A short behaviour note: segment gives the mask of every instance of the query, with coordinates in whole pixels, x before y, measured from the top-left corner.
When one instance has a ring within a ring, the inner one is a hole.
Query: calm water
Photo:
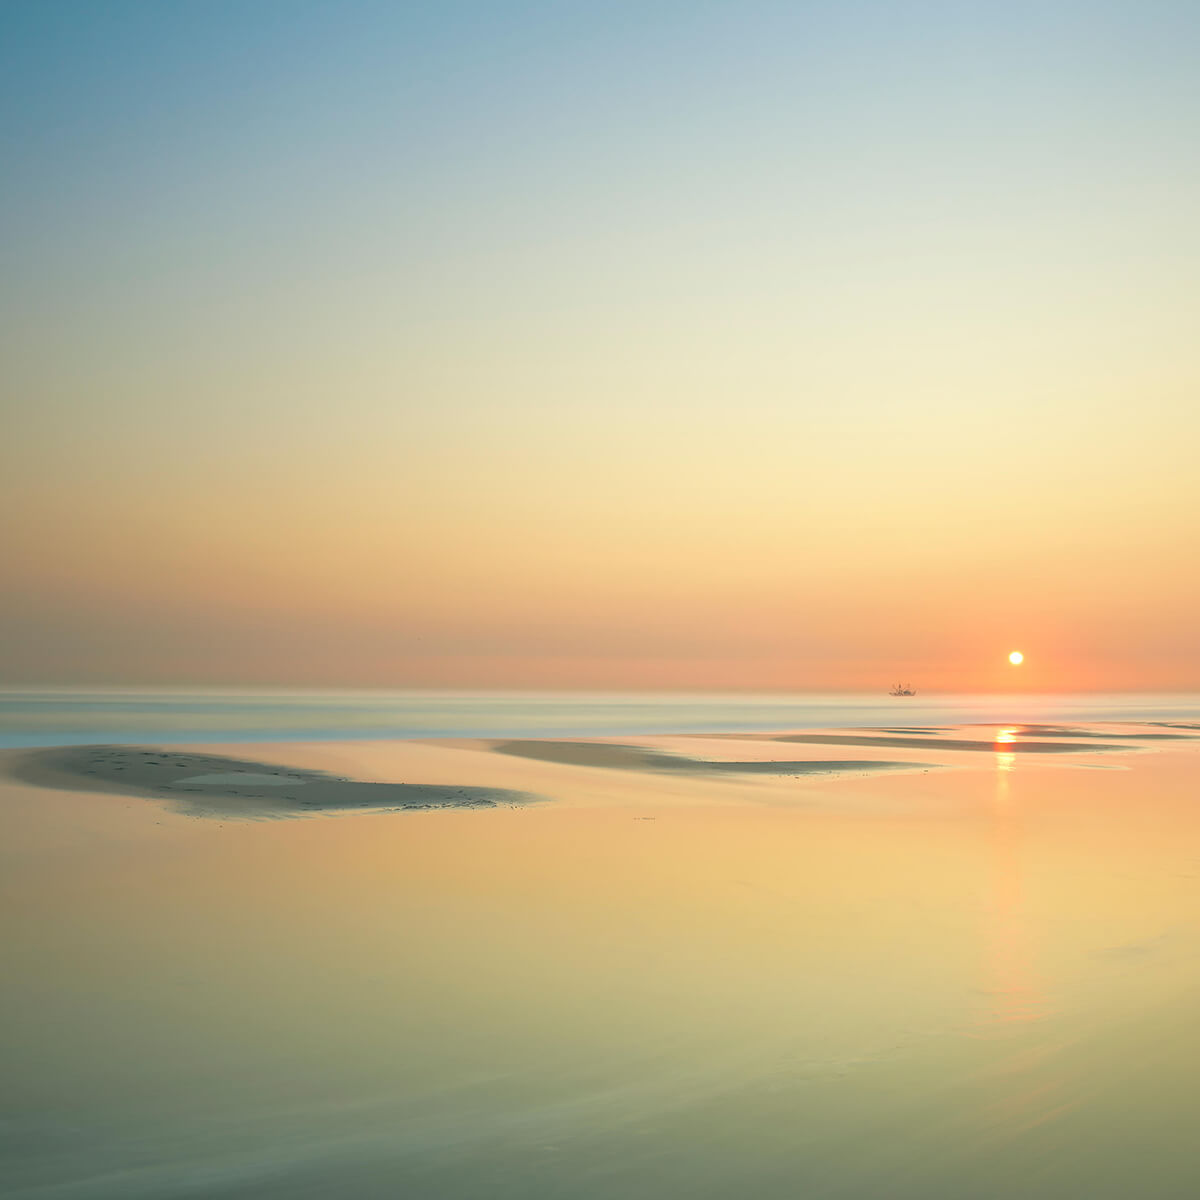
[[[1200,1068],[1200,742],[1175,741],[1142,751],[1048,756],[959,752],[950,770],[838,780],[690,780],[493,756],[510,785],[526,771],[552,802],[523,809],[377,814],[251,822],[191,819],[159,804],[108,793],[59,792],[0,781],[0,869],[5,977],[0,999],[0,1192],[14,1200],[324,1200],[583,1200],[687,1198],[956,1200],[1173,1199],[1194,1196],[1195,1079]],[[279,745],[280,761],[332,754],[374,769],[487,775],[494,758],[477,750],[362,744]],[[794,725],[817,701],[772,702],[757,711],[763,723]],[[652,716],[712,715],[701,699]],[[1141,717],[1181,716],[1144,699]]]
[[[909,698],[857,695],[712,695],[456,694],[437,692],[100,691],[22,690],[0,692],[0,746],[41,746],[101,742],[213,742],[450,736],[622,736],[658,733],[788,729],[888,725],[947,725],[976,722],[1026,722],[1189,719],[1200,715],[1200,695],[935,696]]]

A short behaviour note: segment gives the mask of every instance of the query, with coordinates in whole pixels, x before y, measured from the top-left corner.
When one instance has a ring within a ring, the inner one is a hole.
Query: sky
[[[0,404],[0,565],[0,684],[256,684],[404,687],[881,690],[897,680],[946,691],[1200,690],[1200,339],[1196,339],[1200,246],[1200,8],[1189,1],[552,3],[0,0]]]

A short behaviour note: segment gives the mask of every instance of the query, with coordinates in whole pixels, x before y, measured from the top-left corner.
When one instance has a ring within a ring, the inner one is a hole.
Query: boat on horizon
[[[908,685],[897,683],[889,693],[892,696],[915,696],[917,693],[915,689]]]

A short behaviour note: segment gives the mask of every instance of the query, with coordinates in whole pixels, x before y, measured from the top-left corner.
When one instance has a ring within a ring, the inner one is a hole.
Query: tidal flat
[[[0,1154],[6,1195],[22,1200],[327,1197],[463,1200],[655,1197],[851,1198],[1181,1197],[1192,1193],[1193,1081],[1200,1062],[1194,1011],[1200,984],[1200,743],[1187,726],[1095,724],[620,738],[310,742],[4,751],[0,803],[6,981],[0,995]],[[436,807],[375,806],[353,790],[328,807],[282,808],[271,798],[335,786],[428,788]],[[1047,741],[1067,748],[1047,753],[1013,748]],[[129,784],[112,765],[141,763]]]

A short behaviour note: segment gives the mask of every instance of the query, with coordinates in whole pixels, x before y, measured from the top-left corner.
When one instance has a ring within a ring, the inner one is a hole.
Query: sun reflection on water
[[[1053,1015],[1049,998],[1035,968],[1028,921],[1023,862],[1024,827],[1020,802],[1013,790],[1020,778],[1010,774],[1016,755],[998,751],[989,818],[985,826],[990,872],[982,934],[984,953],[982,999],[970,1032],[974,1037],[1007,1042],[1009,1047],[977,1077],[979,1104],[972,1112],[970,1137],[977,1146],[1017,1138],[1056,1120],[1076,1106],[1069,1081],[1054,1065],[1061,1048],[1044,1022]],[[1016,729],[999,729],[994,740],[998,748],[1015,740]]]
[[[993,741],[996,748],[996,764],[997,770],[1002,772],[1011,771],[1015,763],[1016,756],[1012,751],[1002,751],[1001,747],[1015,743],[1018,730],[1014,728],[1002,728],[997,731]]]
[[[1017,755],[998,748],[1014,742],[1018,731],[1012,727],[998,730],[993,741],[997,747],[995,780],[986,832],[990,865],[984,933],[985,979],[983,990],[989,1002],[976,1019],[976,1033],[994,1033],[1042,1020],[1048,1013],[1048,1002],[1036,975],[1029,940],[1024,889],[1023,851],[1024,831],[1020,804],[1013,791],[1016,781],[1012,773]]]

